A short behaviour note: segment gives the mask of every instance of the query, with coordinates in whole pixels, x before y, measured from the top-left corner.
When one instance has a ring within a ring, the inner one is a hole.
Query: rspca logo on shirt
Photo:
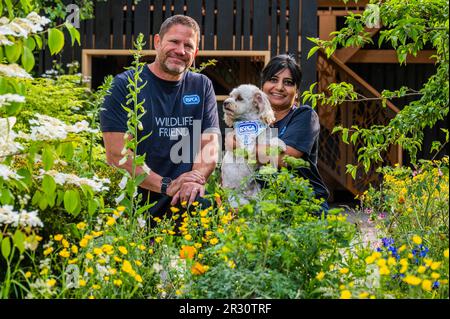
[[[258,127],[256,123],[243,123],[238,126],[238,134],[256,134],[258,130]]]
[[[200,103],[200,97],[197,95],[187,95],[183,96],[183,103],[186,105],[196,105]]]

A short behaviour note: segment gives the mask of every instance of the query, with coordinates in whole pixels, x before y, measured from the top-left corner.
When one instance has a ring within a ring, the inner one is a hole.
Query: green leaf
[[[66,21],[65,24],[66,27],[69,32],[70,33],[72,46],[74,45],[75,40],[77,41],[78,45],[81,45],[80,38],[80,34],[78,30],[70,23]]]
[[[23,50],[22,44],[21,42],[17,42],[12,45],[6,46],[4,47],[5,53],[7,60],[11,63],[15,63],[19,58],[22,53],[22,48]]]
[[[50,194],[55,192],[56,188],[56,182],[55,182],[53,177],[48,175],[44,175],[42,183],[42,188],[45,194],[49,195]]]
[[[78,206],[80,205],[80,196],[78,191],[76,190],[67,190],[64,195],[64,208],[71,214],[75,214]]]
[[[42,40],[41,36],[37,35],[34,35],[33,37],[35,41],[36,45],[39,50],[42,49]]]
[[[321,48],[318,46],[314,46],[316,47],[311,48],[308,54],[307,59],[308,59],[313,55],[314,55],[315,52]]]
[[[91,216],[95,213],[99,206],[99,205],[96,199],[90,199],[88,202],[88,212]]]
[[[26,71],[29,72],[32,70],[35,64],[35,61],[34,56],[31,49],[26,46],[23,47],[23,52],[21,60],[23,66]]]
[[[63,32],[59,30],[54,28],[50,28],[48,31],[48,44],[50,51],[51,55],[53,55],[61,51],[64,46],[64,36]]]
[[[11,245],[9,237],[4,237],[1,243],[1,251],[4,258],[7,259],[11,251]]]
[[[18,228],[13,236],[13,241],[14,245],[18,248],[21,254],[25,251],[25,236]]]
[[[38,205],[41,210],[45,210],[47,208],[48,204],[48,202],[46,196],[41,196],[40,200],[39,201]]]
[[[349,144],[348,141],[348,132],[349,132],[348,128],[343,128],[342,131],[342,141],[347,144]]]
[[[28,37],[28,38],[24,40],[24,46],[28,48],[32,51],[34,51],[36,47],[36,43],[34,39],[32,38],[34,37]]]
[[[31,203],[32,205],[36,205],[40,200],[41,196],[42,198],[42,193],[40,191],[36,191],[33,196],[32,199]]]
[[[0,191],[0,203],[3,205],[7,205],[13,203],[14,197],[10,190],[7,188],[5,188]]]
[[[53,167],[54,163],[54,158],[53,153],[51,147],[47,146],[46,146],[42,154],[42,161],[44,166],[44,170],[47,171],[51,169]]]

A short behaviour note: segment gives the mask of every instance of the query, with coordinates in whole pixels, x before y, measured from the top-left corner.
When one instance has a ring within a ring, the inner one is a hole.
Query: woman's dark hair
[[[263,69],[261,73],[261,86],[266,82],[270,80],[270,79],[281,71],[285,69],[289,70],[292,76],[292,78],[298,89],[299,89],[302,75],[300,66],[297,63],[294,58],[286,54],[284,54],[273,57],[269,62]]]

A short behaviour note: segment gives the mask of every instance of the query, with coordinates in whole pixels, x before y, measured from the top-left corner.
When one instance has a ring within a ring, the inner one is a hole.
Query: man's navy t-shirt
[[[161,176],[166,176],[174,179],[183,173],[192,170],[193,163],[196,154],[200,148],[200,135],[206,131],[220,133],[216,99],[211,81],[205,75],[189,72],[185,73],[180,81],[169,81],[163,80],[154,75],[146,65],[141,74],[142,84],[148,82],[138,95],[138,101],[144,101],[145,115],[140,119],[144,129],[138,133],[140,138],[148,134],[152,134],[140,144],[137,151],[139,155],[146,154],[146,163],[149,168]],[[129,70],[116,76],[114,80],[110,95],[106,96],[100,116],[101,130],[105,132],[127,132],[127,113],[121,105],[126,106],[128,91],[128,77],[133,78],[134,71]],[[133,108],[132,103],[126,107]]]
[[[299,176],[309,180],[317,197],[327,200],[329,196],[329,192],[322,179],[318,171],[317,166],[320,126],[319,119],[317,114],[309,105],[303,105],[296,108],[292,108],[288,114],[282,119],[274,124],[274,127],[278,129],[279,138],[287,145],[303,153],[302,159],[306,161],[310,164],[309,168],[302,167],[298,169]]]

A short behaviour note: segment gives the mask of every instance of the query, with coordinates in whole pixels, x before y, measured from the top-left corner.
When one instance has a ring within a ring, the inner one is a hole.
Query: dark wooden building
[[[426,51],[420,56],[408,60],[407,67],[398,67],[394,50],[387,48],[341,49],[329,60],[320,52],[306,60],[307,53],[313,44],[306,37],[329,38],[329,33],[343,26],[344,17],[350,12],[361,13],[368,1],[360,1],[343,5],[339,1],[315,0],[139,0],[136,5],[133,0],[110,0],[95,3],[95,19],[80,22],[81,45],[73,47],[67,46],[59,58],[63,64],[76,60],[81,61],[83,74],[91,77],[91,85],[95,88],[101,83],[105,75],[120,73],[131,61],[130,50],[137,35],[143,32],[146,43],[146,58],[149,62],[154,58],[153,37],[164,19],[175,14],[184,14],[193,17],[201,27],[200,53],[196,61],[197,65],[210,59],[218,60],[216,66],[207,68],[203,71],[213,82],[219,104],[232,88],[243,83],[259,84],[260,72],[271,56],[282,53],[288,53],[294,56],[301,65],[303,73],[301,92],[318,80],[320,91],[324,90],[328,84],[341,81],[351,82],[358,91],[368,97],[378,97],[382,89],[397,89],[406,84],[417,90],[434,71],[433,61],[429,59],[432,51]],[[379,177],[373,170],[366,175],[361,168],[355,181],[346,172],[346,164],[356,163],[357,146],[344,144],[339,135],[330,133],[335,125],[342,124],[346,127],[356,124],[363,127],[385,123],[409,101],[403,100],[397,104],[389,103],[387,108],[382,108],[378,102],[364,103],[348,103],[335,109],[325,105],[318,105],[321,127],[319,168],[336,199],[346,193],[351,196],[364,190],[369,183],[377,182]],[[384,157],[387,164],[402,163],[404,159],[402,150],[393,146]],[[52,57],[44,52],[41,56],[40,72],[50,68]],[[433,128],[429,133],[430,138],[435,138],[439,131]],[[379,29],[370,29],[371,34],[376,39]]]

